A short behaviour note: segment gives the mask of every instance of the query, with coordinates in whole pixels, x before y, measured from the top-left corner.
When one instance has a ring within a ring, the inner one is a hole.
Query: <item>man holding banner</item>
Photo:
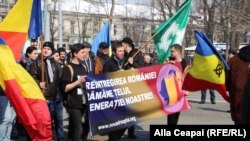
[[[183,72],[187,64],[185,60],[182,57],[182,49],[181,45],[184,38],[185,32],[189,18],[190,13],[191,9],[191,4],[192,0],[186,0],[177,12],[165,22],[156,29],[153,37],[157,53],[158,62],[161,64],[165,62],[163,61],[169,60],[173,64],[179,66],[178,68]],[[169,115],[168,115],[168,124],[172,124],[176,125],[178,122],[180,112]]]
[[[186,67],[187,67],[187,63],[185,59],[183,59],[182,54],[182,48],[179,44],[175,44],[171,46],[171,55],[169,59],[168,63],[175,64],[173,65],[177,66],[183,73]],[[181,112],[178,112],[168,115],[168,125],[177,125],[180,113]],[[180,87],[182,86],[182,82],[180,82]],[[183,92],[185,91],[180,91]]]
[[[119,42],[112,45],[114,54],[108,62],[104,66],[103,74],[94,75],[90,73],[86,78],[86,90],[88,97],[90,128],[92,135],[105,133],[109,133],[109,141],[115,141],[119,140],[126,129],[131,126],[143,121],[161,116],[164,116],[189,109],[190,107],[185,97],[181,91],[180,83],[183,79],[182,72],[179,68],[171,64],[159,65],[151,67],[146,67],[122,71],[124,68],[124,49]]]
[[[144,59],[140,50],[139,52],[138,49],[135,48],[134,44],[132,39],[128,37],[125,37],[121,42],[121,43],[125,50],[126,54],[125,59],[126,57],[126,62],[129,63],[125,66],[126,70],[139,68],[144,66]],[[133,125],[128,128],[128,138],[135,139],[136,137],[135,132],[134,134],[135,129],[134,125]]]
[[[104,64],[103,72],[105,73],[109,72],[122,71],[124,69],[124,65],[125,61],[124,54],[125,54],[124,49],[121,43],[120,42],[116,42],[112,44],[112,52],[113,56],[110,58],[108,62]],[[109,132],[108,134],[109,138],[109,141],[118,141],[121,137],[126,129],[127,128],[123,128],[121,129]]]

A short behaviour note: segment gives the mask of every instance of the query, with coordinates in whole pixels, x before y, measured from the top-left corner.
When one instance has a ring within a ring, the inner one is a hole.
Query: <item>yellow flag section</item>
[[[193,77],[198,78],[202,80],[208,81],[212,83],[219,84],[224,84],[225,82],[225,71],[221,70],[220,71],[218,67],[220,66],[222,67],[223,65],[215,54],[208,56],[202,56],[198,54],[194,54],[195,59],[193,61],[193,66],[194,66],[191,70],[190,68],[190,72],[189,72]],[[217,76],[220,75],[220,77]],[[217,71],[216,69],[217,67]]]
[[[18,84],[22,84],[20,86],[22,94],[23,94],[24,98],[28,98],[35,99],[45,100],[45,99],[40,89],[34,80],[26,71],[21,65],[16,63],[14,59],[14,57],[10,49],[6,46],[2,46],[2,43],[0,49],[1,55],[2,56],[0,57],[5,58],[0,60],[0,71],[4,80],[11,80],[15,79],[16,80]],[[22,77],[17,77],[20,76]],[[3,66],[5,67],[2,67]]]
[[[28,73],[25,69],[23,69],[21,65],[16,63],[13,55],[10,49],[6,44],[0,36],[0,51],[2,59],[0,59],[0,83],[4,90],[7,96],[11,102],[16,112],[18,117],[23,124],[25,128],[32,140],[36,140],[51,141],[52,139],[51,126],[51,122],[50,115],[47,104],[43,95],[40,89],[36,83],[33,79]]]
[[[7,16],[4,20],[0,25],[0,31],[7,31],[14,32],[12,31],[19,32],[27,32],[29,26],[31,13],[32,3],[33,5],[33,0],[18,0],[16,4],[13,9],[9,12]],[[17,22],[12,22],[15,21]]]
[[[5,41],[9,46],[13,52],[17,60],[20,60],[20,54],[24,44],[27,38],[27,34],[29,26],[32,8],[33,0],[18,0],[17,2],[11,10],[6,17],[0,24],[0,35]]]

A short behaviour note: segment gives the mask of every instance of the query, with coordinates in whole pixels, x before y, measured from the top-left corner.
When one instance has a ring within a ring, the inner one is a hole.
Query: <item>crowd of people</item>
[[[36,45],[31,45],[27,50],[20,63],[34,79],[43,92],[45,98],[48,106],[55,134],[55,140],[60,141],[65,140],[63,121],[63,108],[65,108],[69,116],[68,137],[72,139],[72,141],[86,141],[89,131],[87,98],[85,84],[85,76],[89,74],[96,74],[127,70],[156,65],[157,63],[151,54],[144,54],[136,48],[132,39],[127,37],[120,41],[116,41],[112,43],[112,56],[109,55],[109,45],[104,42],[100,42],[98,51],[95,55],[91,50],[91,46],[88,42],[78,43],[70,46],[70,52],[68,53],[62,48],[55,49],[53,42],[45,42],[42,47],[41,54],[39,54]],[[227,86],[230,98],[230,109],[233,121],[237,124],[249,124],[250,120],[249,101],[250,97],[249,87],[250,89],[250,76],[249,72],[250,68],[249,64],[250,60],[250,46],[246,46],[239,51],[240,52],[231,56],[228,62],[230,69],[227,74]],[[18,123],[14,110],[1,87],[0,88],[0,109],[5,109],[4,112],[0,112],[0,140],[6,141],[10,139],[12,128],[16,128],[13,123]],[[193,62],[182,56],[183,47],[178,44],[171,45],[171,57],[164,63],[170,63],[175,65],[184,73],[185,68]],[[135,127],[134,125],[127,128],[121,129],[107,133],[109,137],[109,141],[118,141],[127,129],[128,131],[128,137],[132,139],[137,138],[135,131]],[[168,125],[176,125],[180,116],[180,112],[168,115]],[[215,98],[213,90],[209,90],[211,95],[211,103],[215,105]],[[205,96],[206,90],[202,90],[201,104],[205,103]],[[25,130],[23,129],[28,141],[31,140]],[[44,68],[42,71],[42,64]]]
[[[86,74],[97,74],[122,70],[126,70],[153,65],[151,56],[147,54],[143,54],[135,48],[132,38],[125,37],[122,41],[117,41],[112,44],[112,56],[109,55],[109,46],[106,42],[102,42],[99,44],[99,48],[96,55],[91,51],[91,44],[87,42],[77,43],[70,46],[70,52],[66,52],[66,50],[62,48],[55,49],[53,42],[46,42],[44,43],[40,54],[38,54],[37,42],[33,39],[31,45],[27,48],[25,53],[20,62],[20,63],[34,79],[42,91],[46,100],[49,110],[53,125],[54,137],[57,141],[61,141],[65,139],[63,123],[63,108],[65,108],[69,116],[68,137],[72,139],[72,141],[86,140],[89,132],[87,98],[86,96],[85,79]],[[18,138],[18,133],[14,133],[17,131],[26,136],[27,140],[31,140],[31,139],[25,130],[22,125],[20,125],[10,102],[1,87],[0,96],[0,108],[5,110],[5,112],[0,114],[0,140],[10,140],[11,134],[13,134],[13,138]],[[107,133],[110,141],[118,140],[123,134],[126,129],[120,131],[116,131]],[[129,138],[136,138],[135,131],[135,126],[128,127]],[[135,53],[139,53],[137,55],[133,56]],[[44,68],[42,71],[42,64]]]

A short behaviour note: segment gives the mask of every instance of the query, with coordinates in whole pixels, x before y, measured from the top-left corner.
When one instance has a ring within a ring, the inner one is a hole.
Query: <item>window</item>
[[[65,31],[63,30],[65,30],[64,25],[64,21],[62,21],[62,35]]]
[[[74,35],[75,31],[75,23],[76,22],[72,21],[70,23],[70,29],[71,27],[70,31],[71,35]]]
[[[99,31],[99,23],[97,19],[96,18],[93,22],[93,34],[97,34]]]
[[[142,28],[143,31],[147,28],[143,25]]]
[[[118,34],[117,33],[117,25],[114,25],[114,35]]]
[[[66,44],[62,44],[62,48],[66,49]],[[57,43],[57,49],[60,48],[59,45],[59,43]]]

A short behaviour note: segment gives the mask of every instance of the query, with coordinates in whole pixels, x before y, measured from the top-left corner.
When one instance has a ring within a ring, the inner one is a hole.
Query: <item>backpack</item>
[[[66,66],[68,69],[70,73],[71,79],[69,80],[73,81],[74,73],[74,71],[71,65],[67,64],[69,65],[66,65]],[[86,69],[85,65],[82,64],[82,66]]]
[[[66,110],[68,111],[69,106],[68,93],[64,92],[64,90],[65,89],[61,88],[60,89],[62,96],[63,104]],[[69,80],[73,81],[73,77],[74,73],[73,69],[71,65],[65,65],[65,67],[67,67],[70,73],[70,74],[71,79]]]
[[[67,92],[66,94],[63,90],[62,94],[63,100],[63,104],[66,109],[68,109],[69,105],[69,99],[68,101],[69,96]],[[68,71],[69,69],[70,75],[70,79],[72,83],[73,81],[73,79],[75,74],[73,69],[71,65],[69,64],[64,66],[67,67]],[[83,67],[85,68],[84,64]]]
[[[70,77],[71,79],[69,80],[73,81],[74,71],[71,65],[66,65],[66,66],[68,69],[70,73]]]

